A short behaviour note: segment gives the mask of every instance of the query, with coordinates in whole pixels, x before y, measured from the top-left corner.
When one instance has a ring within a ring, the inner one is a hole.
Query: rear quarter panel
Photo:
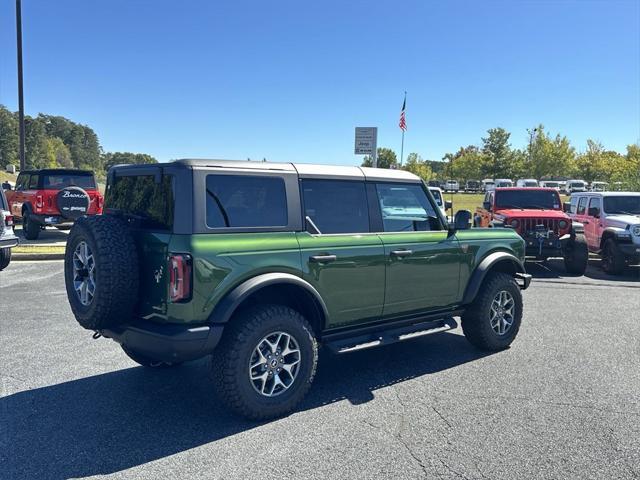
[[[295,232],[261,232],[261,233],[172,235],[167,252],[191,254],[193,259],[193,280],[192,301],[185,303],[167,303],[163,321],[178,323],[201,323],[207,321],[213,309],[223,296],[235,287],[250,278],[263,273],[280,272],[301,276],[301,260],[299,247]],[[165,291],[164,298],[168,287],[168,275],[164,275],[163,283]],[[150,266],[147,270],[147,275],[159,268],[158,263],[156,267]]]

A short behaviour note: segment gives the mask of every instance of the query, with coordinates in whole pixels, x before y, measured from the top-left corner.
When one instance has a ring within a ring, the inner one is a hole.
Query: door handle
[[[583,224],[586,225],[590,223],[588,220],[583,221]]]
[[[412,250],[394,250],[390,252],[391,256],[399,257],[400,258],[412,255]]]
[[[325,255],[317,255],[311,256],[309,257],[309,261],[313,263],[328,263],[337,260],[337,255],[327,254]]]

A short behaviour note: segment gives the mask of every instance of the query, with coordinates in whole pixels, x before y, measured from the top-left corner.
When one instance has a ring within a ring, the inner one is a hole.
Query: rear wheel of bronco
[[[584,275],[588,264],[588,247],[584,235],[580,234],[576,234],[566,245],[564,251],[564,258],[565,268],[568,273],[578,275]]]
[[[522,315],[522,298],[520,289],[512,275],[497,272],[488,274],[476,298],[470,307],[462,316],[462,327],[465,336],[470,343],[483,350],[496,351],[508,347],[516,337],[520,327]]]
[[[138,287],[138,260],[136,248],[126,223],[123,219],[109,215],[97,215],[99,216],[81,217],[77,220],[69,234],[65,254],[65,281],[68,300],[78,323],[86,329],[99,330],[130,319],[137,301]]]
[[[11,259],[11,249],[9,248],[3,248],[1,249],[0,250],[0,271],[1,271],[6,268],[9,264]]]
[[[221,398],[231,410],[245,417],[256,420],[262,420],[281,416],[293,410],[306,394],[312,383],[317,363],[317,344],[310,325],[300,313],[288,307],[276,305],[260,305],[243,312],[232,320],[212,358],[213,375]]]
[[[40,225],[31,219],[28,211],[26,211],[23,216],[22,222],[23,226],[23,232],[25,239],[30,240],[35,240],[39,237],[40,229]]]
[[[602,266],[604,271],[609,274],[618,275],[623,273],[625,266],[625,259],[624,255],[620,250],[617,244],[613,238],[609,238],[605,243],[602,255]]]
[[[176,366],[181,365],[182,362],[177,362],[175,363],[159,361],[152,359],[142,354],[136,352],[122,345],[123,352],[132,360],[142,366],[152,368],[168,368]]]

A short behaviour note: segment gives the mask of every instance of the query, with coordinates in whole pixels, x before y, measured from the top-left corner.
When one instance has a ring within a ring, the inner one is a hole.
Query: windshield
[[[526,187],[535,187],[537,186],[537,182],[535,181],[525,181],[524,183]]]
[[[557,188],[559,187],[559,183],[555,182],[545,182],[544,186],[546,187],[553,188]]]
[[[559,195],[555,191],[539,190],[511,190],[509,191],[497,191],[495,204],[497,208],[518,208],[549,209],[559,210],[561,206]]]
[[[570,182],[569,185],[572,188],[584,188],[585,185],[584,182]]]
[[[640,215],[640,195],[636,196],[606,196],[604,199],[604,211],[609,214],[625,214]]]
[[[70,186],[76,186],[85,189],[97,189],[93,175],[89,173],[63,173],[59,174],[47,175],[43,176],[43,189],[52,190],[60,190]]]

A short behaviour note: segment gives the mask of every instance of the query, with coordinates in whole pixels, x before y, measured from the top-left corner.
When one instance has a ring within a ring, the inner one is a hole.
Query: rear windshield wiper
[[[226,227],[230,227],[230,223],[229,220],[228,215],[222,204],[222,203],[219,198],[215,193],[208,189],[206,189],[207,194],[212,197],[212,198],[216,203],[223,217],[224,222]]]

